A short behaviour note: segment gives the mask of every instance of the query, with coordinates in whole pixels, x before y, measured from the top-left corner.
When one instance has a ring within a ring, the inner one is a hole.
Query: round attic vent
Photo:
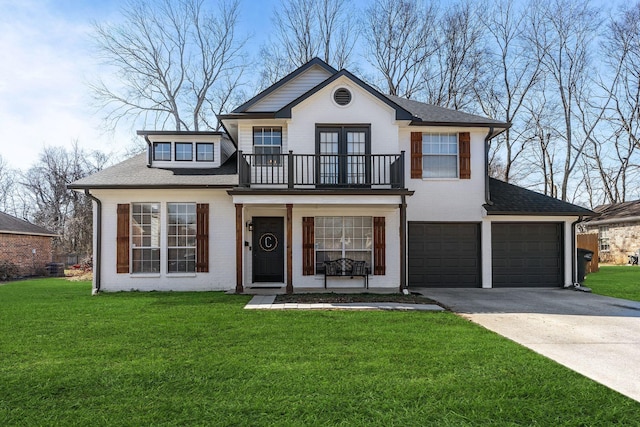
[[[350,91],[345,88],[340,88],[335,91],[333,96],[336,103],[341,106],[345,106],[349,104],[351,102],[352,96],[350,92]]]

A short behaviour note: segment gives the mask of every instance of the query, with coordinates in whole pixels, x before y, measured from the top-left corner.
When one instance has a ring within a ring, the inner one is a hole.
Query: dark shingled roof
[[[5,213],[0,212],[0,233],[13,234],[23,234],[34,235],[51,236],[53,237],[58,235],[49,230],[12,216]]]
[[[637,221],[640,216],[640,200],[631,201],[611,204],[600,205],[594,208],[594,210],[599,216],[590,219],[590,221],[619,220],[623,222],[627,219]]]
[[[237,166],[236,154],[232,155],[221,167],[205,169],[169,168],[147,167],[147,154],[143,153],[92,175],[71,183],[68,187],[72,189],[148,188],[182,188],[233,187],[238,185]]]
[[[493,178],[489,178],[490,195],[490,199],[493,204],[484,206],[489,215],[536,215],[559,216],[591,216],[596,214],[593,211],[573,204],[504,182]]]
[[[451,109],[407,99],[392,95],[384,95],[389,99],[411,113],[414,117],[412,124],[418,125],[422,124],[427,125],[444,125],[449,124],[459,126],[459,125],[472,126],[490,126],[502,128],[509,128],[508,124],[500,121],[491,119],[484,117],[466,113]]]

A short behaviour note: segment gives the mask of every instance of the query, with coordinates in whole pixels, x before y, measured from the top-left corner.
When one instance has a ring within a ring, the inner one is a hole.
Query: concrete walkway
[[[443,311],[443,308],[434,304],[419,304],[397,303],[376,303],[372,302],[364,303],[275,303],[276,295],[256,295],[251,300],[244,308],[254,310],[259,309],[268,310],[272,309],[279,310],[399,310],[432,311]]]
[[[640,302],[636,302],[563,289],[420,289],[423,295],[440,303],[466,318],[539,353],[587,377],[640,402]]]

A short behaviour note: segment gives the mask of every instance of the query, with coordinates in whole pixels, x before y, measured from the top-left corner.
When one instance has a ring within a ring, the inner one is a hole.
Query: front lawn
[[[49,279],[11,283],[0,287],[0,425],[252,425],[438,425],[634,425],[640,417],[640,404],[449,312],[327,311],[274,311],[242,310],[249,297],[211,293],[122,293],[91,297],[89,283]]]
[[[640,301],[640,268],[637,266],[600,266],[599,272],[595,273],[589,273],[586,278],[585,286],[592,288],[593,293],[614,297]]]

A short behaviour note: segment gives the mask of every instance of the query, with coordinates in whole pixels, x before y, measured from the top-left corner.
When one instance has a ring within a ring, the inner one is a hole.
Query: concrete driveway
[[[504,288],[500,289],[424,289],[414,289],[476,323],[535,351],[587,377],[640,402],[640,303],[570,290],[545,288],[539,289]]]

